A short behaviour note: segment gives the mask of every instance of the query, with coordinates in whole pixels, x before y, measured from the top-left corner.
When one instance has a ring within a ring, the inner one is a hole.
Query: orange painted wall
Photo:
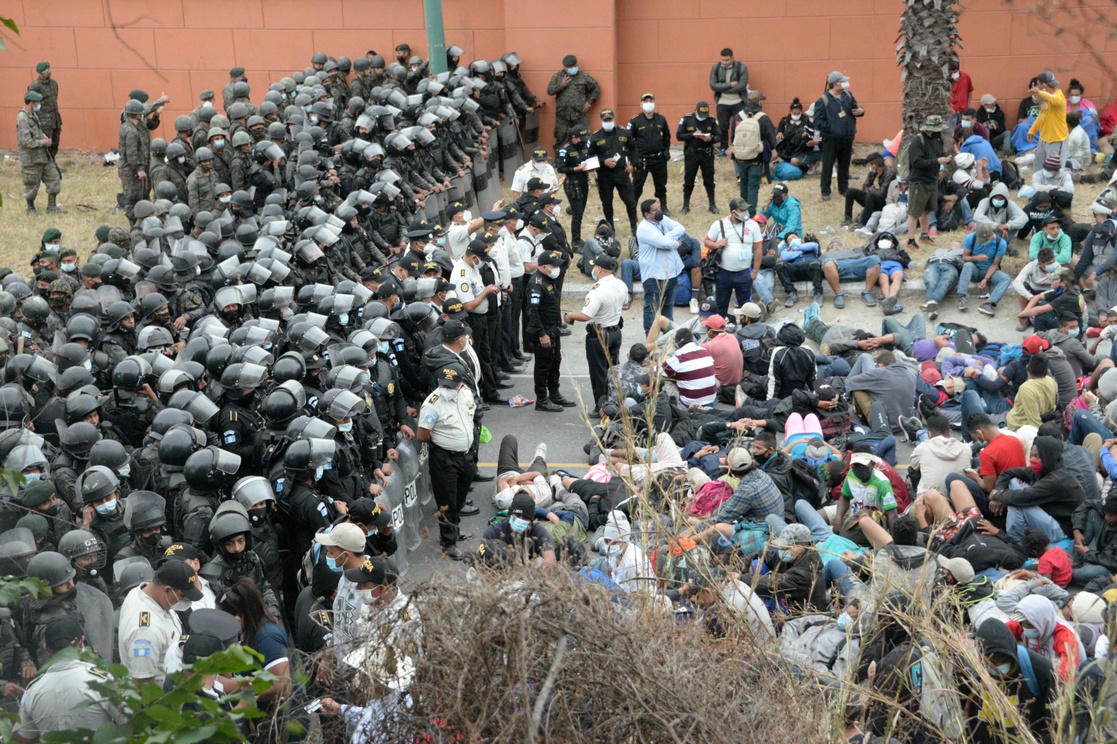
[[[808,102],[819,95],[826,71],[839,68],[852,77],[852,90],[867,112],[860,124],[861,139],[890,138],[898,127],[900,84],[892,53],[902,4],[897,0],[747,0],[737,3],[707,0],[569,0],[557,7],[523,0],[443,0],[447,42],[464,47],[466,59],[494,58],[509,50],[521,54],[525,78],[540,96],[564,54],[572,52],[603,87],[601,106],[613,106],[625,120],[637,112],[642,91],[655,91],[660,109],[673,124],[700,99],[709,99],[708,73],[722,46],[730,46],[749,67],[752,85],[767,94],[766,109],[777,119],[794,95]],[[420,0],[8,0],[3,10],[20,24],[21,36],[7,36],[9,53],[0,57],[0,148],[14,148],[14,118],[37,61],[49,59],[60,86],[64,123],[63,148],[107,149],[117,144],[118,113],[131,89],[140,87],[155,96],[165,91],[172,99],[164,137],[175,114],[193,110],[199,90],[224,86],[230,66],[244,65],[258,101],[269,83],[306,64],[315,50],[353,57],[371,48],[390,56],[396,43],[407,41],[418,54],[426,54],[424,22]],[[1008,9],[1001,0],[971,0],[961,18],[963,68],[973,76],[977,92],[998,95],[1007,110],[1014,111],[1028,77],[1048,66],[1066,82],[1073,75],[1086,83],[1088,96],[1101,107],[1115,92],[1089,53],[1073,50],[1030,14]],[[1103,55],[1117,68],[1117,45],[1098,36]],[[551,107],[543,109],[542,136],[549,141],[553,120]]]

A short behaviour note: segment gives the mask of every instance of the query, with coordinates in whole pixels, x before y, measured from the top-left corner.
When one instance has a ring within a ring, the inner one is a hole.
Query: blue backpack
[[[781,161],[774,166],[773,175],[776,180],[785,181],[798,180],[803,177],[805,171],[790,163]]]
[[[1028,650],[1023,646],[1017,645],[1017,656],[1018,664],[1023,675],[1028,688],[1034,698],[1039,696],[1039,683],[1034,671]]]
[[[1017,359],[1021,359],[1023,355],[1023,349],[1021,344],[1008,344],[1002,346],[998,353],[996,366],[1001,369],[1011,361]]]

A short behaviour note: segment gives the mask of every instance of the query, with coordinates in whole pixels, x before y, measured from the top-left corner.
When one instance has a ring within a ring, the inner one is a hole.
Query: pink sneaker
[[[932,226],[929,231],[929,236],[933,238],[937,237],[937,228]]]

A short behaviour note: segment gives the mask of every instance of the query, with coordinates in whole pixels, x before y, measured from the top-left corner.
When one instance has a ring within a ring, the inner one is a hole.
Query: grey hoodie
[[[919,468],[920,474],[917,495],[921,495],[931,488],[946,492],[945,479],[948,474],[960,472],[971,466],[972,454],[971,447],[958,439],[936,435],[919,444],[914,450],[911,457],[911,466]]]
[[[1010,233],[1014,233],[1023,227],[1028,222],[1027,216],[1020,207],[1013,202],[1009,194],[1009,190],[1004,182],[998,182],[993,188],[989,197],[981,200],[973,216],[975,224],[987,224],[995,227],[1000,224],[1007,224]],[[1006,199],[1005,208],[997,209],[992,206],[991,200],[996,197],[1002,197]]]

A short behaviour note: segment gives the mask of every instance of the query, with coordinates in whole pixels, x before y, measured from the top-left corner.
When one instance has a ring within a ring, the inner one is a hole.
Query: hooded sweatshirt
[[[910,466],[919,468],[920,474],[917,496],[921,495],[930,489],[946,492],[945,478],[948,474],[961,472],[970,466],[973,454],[971,447],[960,440],[945,436],[934,436],[916,446],[911,456]]]
[[[1029,466],[1007,469],[1000,474],[995,485],[996,499],[1005,505],[1018,507],[1039,506],[1059,522],[1065,534],[1072,534],[1071,518],[1074,512],[1084,499],[1082,488],[1073,474],[1063,467],[1062,456],[1063,443],[1053,437],[1040,436],[1035,439],[1034,449],[1038,454],[1042,468],[1039,475]],[[1009,484],[1013,477],[1028,485],[1019,491],[1010,489]]]
[[[1016,204],[1011,199],[1008,188],[1004,182],[999,182],[994,185],[989,197],[981,200],[974,214],[974,224],[986,224],[995,227],[1000,224],[1006,224],[1011,235],[1027,225],[1028,218],[1024,211]],[[998,198],[1005,198],[1005,205],[1000,208],[993,207],[992,200]]]
[[[814,352],[802,346],[806,339],[805,334],[798,324],[791,323],[781,327],[777,333],[777,342],[779,346],[772,352],[768,376],[768,400],[781,400],[789,396],[796,390],[811,390],[815,382],[817,371]]]
[[[992,675],[1008,698],[1016,701],[1018,711],[1032,733],[1041,740],[1047,740],[1050,725],[1048,707],[1054,696],[1056,683],[1052,662],[1036,652],[1019,647],[1013,633],[1004,622],[992,619],[982,623],[975,633],[981,649],[987,657],[995,654],[1018,660],[1026,653],[1031,663],[1036,688],[1033,692],[1018,661],[1014,661],[1009,672],[1005,675],[991,669]],[[972,742],[993,742],[1012,741],[1018,738],[1015,715],[1006,719],[983,691],[964,686],[962,691],[966,697],[967,717],[970,723],[969,735]],[[963,683],[974,678],[968,675],[960,675]]]
[[[1014,611],[1021,614],[1038,633],[1037,637],[1031,638],[1026,635],[1021,624],[1015,620],[1009,620],[1006,625],[1016,639],[1026,648],[1044,657],[1054,664],[1061,679],[1067,681],[1072,680],[1080,663],[1086,660],[1085,649],[1073,628],[1070,624],[1058,617],[1055,606],[1048,598],[1036,595],[1029,595],[1021,600]]]

